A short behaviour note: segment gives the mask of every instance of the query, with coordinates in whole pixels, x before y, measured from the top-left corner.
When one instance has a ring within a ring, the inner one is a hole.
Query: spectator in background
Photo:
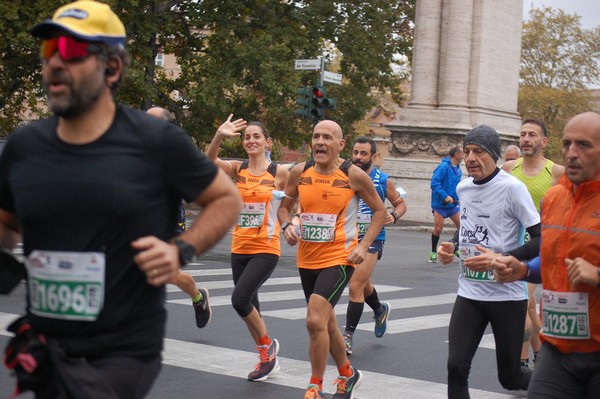
[[[516,160],[522,156],[521,150],[518,146],[514,145],[510,145],[506,147],[504,157],[506,162],[507,161]]]
[[[432,177],[430,185],[432,193],[431,200],[432,213],[434,218],[434,226],[431,238],[431,249],[428,260],[431,263],[437,263],[437,256],[436,252],[438,243],[442,232],[445,218],[450,218],[458,230],[460,224],[459,205],[459,200],[456,191],[457,184],[461,181],[462,175],[462,171],[460,165],[464,157],[463,150],[458,146],[450,148],[449,157],[443,158],[441,162],[435,170]]]

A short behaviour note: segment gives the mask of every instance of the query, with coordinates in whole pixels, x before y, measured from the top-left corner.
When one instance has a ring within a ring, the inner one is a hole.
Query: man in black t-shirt
[[[218,242],[236,220],[242,202],[232,181],[198,150],[184,131],[176,126],[114,102],[113,95],[122,81],[128,61],[124,26],[107,5],[93,1],[78,1],[59,8],[51,18],[34,27],[31,34],[41,39],[42,78],[49,108],[55,116],[19,128],[12,134],[0,158],[0,242],[6,247],[22,239],[27,270],[27,318],[35,333],[45,335],[51,381],[35,390],[37,399],[64,397],[140,398],[147,394],[159,372],[166,318],[164,284],[175,276],[180,267]],[[182,199],[195,202],[204,209],[188,230],[174,239],[177,203]]]

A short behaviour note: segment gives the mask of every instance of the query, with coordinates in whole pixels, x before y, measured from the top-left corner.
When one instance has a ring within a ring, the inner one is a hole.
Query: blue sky
[[[543,6],[547,6],[556,9],[561,9],[570,14],[578,14],[581,18],[582,26],[587,29],[588,29],[600,26],[600,0],[523,0],[524,8],[523,16],[524,20],[528,19],[529,11],[532,7],[540,8]]]

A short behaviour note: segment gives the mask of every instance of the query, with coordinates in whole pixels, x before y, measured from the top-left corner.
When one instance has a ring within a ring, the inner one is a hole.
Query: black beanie
[[[481,125],[474,128],[465,135],[463,142],[463,149],[468,144],[474,144],[479,146],[489,153],[496,163],[500,157],[501,145],[499,136],[493,127],[485,125]]]

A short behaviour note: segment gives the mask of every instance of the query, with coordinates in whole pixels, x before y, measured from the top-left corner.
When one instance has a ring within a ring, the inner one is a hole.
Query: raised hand
[[[247,127],[247,121],[241,118],[232,121],[233,115],[234,114],[230,114],[226,121],[219,127],[217,131],[217,135],[224,137],[233,137],[240,136],[242,131]]]

